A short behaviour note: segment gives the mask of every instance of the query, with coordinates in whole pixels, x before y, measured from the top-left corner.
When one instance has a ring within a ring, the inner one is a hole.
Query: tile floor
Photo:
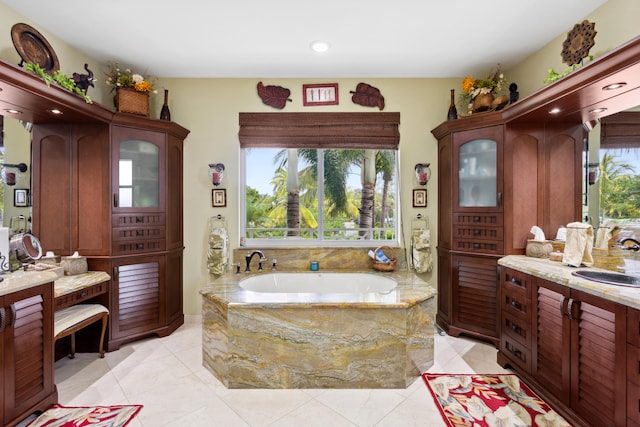
[[[122,346],[118,351],[107,353],[104,359],[99,359],[96,354],[78,353],[76,359],[64,358],[55,363],[55,372],[60,404],[68,405],[141,404],[145,406],[128,427],[195,426],[255,427],[341,426],[423,426],[436,427],[444,424],[422,379],[418,379],[407,389],[366,390],[354,389],[345,390],[323,389],[289,390],[231,390],[226,388],[201,365],[201,316],[187,316],[184,325],[171,335],[164,338],[152,338]],[[470,339],[435,335],[435,363],[429,372],[468,373],[498,373],[507,372],[496,363],[496,349],[492,346]]]

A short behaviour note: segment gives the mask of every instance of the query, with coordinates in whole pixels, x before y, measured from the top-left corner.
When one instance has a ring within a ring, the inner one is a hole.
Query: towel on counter
[[[212,228],[209,237],[209,245],[207,257],[207,266],[210,274],[219,275],[224,273],[228,260],[228,240],[226,228]]]
[[[426,229],[420,229],[418,230],[413,230],[412,239],[412,258],[414,267],[417,273],[421,273],[430,272],[433,268],[430,241],[430,230]]]
[[[567,225],[567,231],[566,242],[564,250],[562,263],[569,266],[578,267],[582,265],[589,266],[593,265],[592,251],[593,247],[593,229],[591,225],[585,223],[575,222]]]

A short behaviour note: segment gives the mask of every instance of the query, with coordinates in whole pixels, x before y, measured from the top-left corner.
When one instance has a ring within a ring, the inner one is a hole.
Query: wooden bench
[[[77,304],[55,312],[54,317],[54,342],[59,339],[64,337],[71,336],[71,345],[70,358],[75,358],[75,333],[87,326],[99,320],[102,320],[102,326],[99,347],[100,358],[104,358],[104,340],[109,312],[107,308],[100,304]]]

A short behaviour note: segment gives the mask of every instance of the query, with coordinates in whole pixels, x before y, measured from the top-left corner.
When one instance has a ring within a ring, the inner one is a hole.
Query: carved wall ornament
[[[289,98],[290,94],[290,90],[286,88],[279,86],[267,85],[269,86],[264,86],[262,82],[259,82],[257,86],[257,91],[259,96],[265,104],[278,109],[283,109],[285,106],[287,101],[291,102],[292,100]]]
[[[364,83],[358,83],[355,91],[350,91],[352,95],[352,101],[356,104],[369,107],[374,107],[378,106],[379,110],[383,110],[385,106],[384,98],[381,93],[378,89],[368,84]]]
[[[572,65],[581,63],[582,59],[589,56],[589,50],[595,45],[594,38],[597,33],[595,30],[595,23],[591,23],[585,20],[581,24],[576,24],[568,34],[566,39],[563,43],[563,48],[561,54],[564,63],[570,66]]]

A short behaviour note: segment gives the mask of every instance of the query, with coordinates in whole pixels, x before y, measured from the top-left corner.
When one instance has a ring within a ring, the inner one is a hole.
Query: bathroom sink
[[[640,287],[640,277],[637,277],[619,273],[585,270],[572,271],[572,275],[585,279],[607,284],[634,287]]]

